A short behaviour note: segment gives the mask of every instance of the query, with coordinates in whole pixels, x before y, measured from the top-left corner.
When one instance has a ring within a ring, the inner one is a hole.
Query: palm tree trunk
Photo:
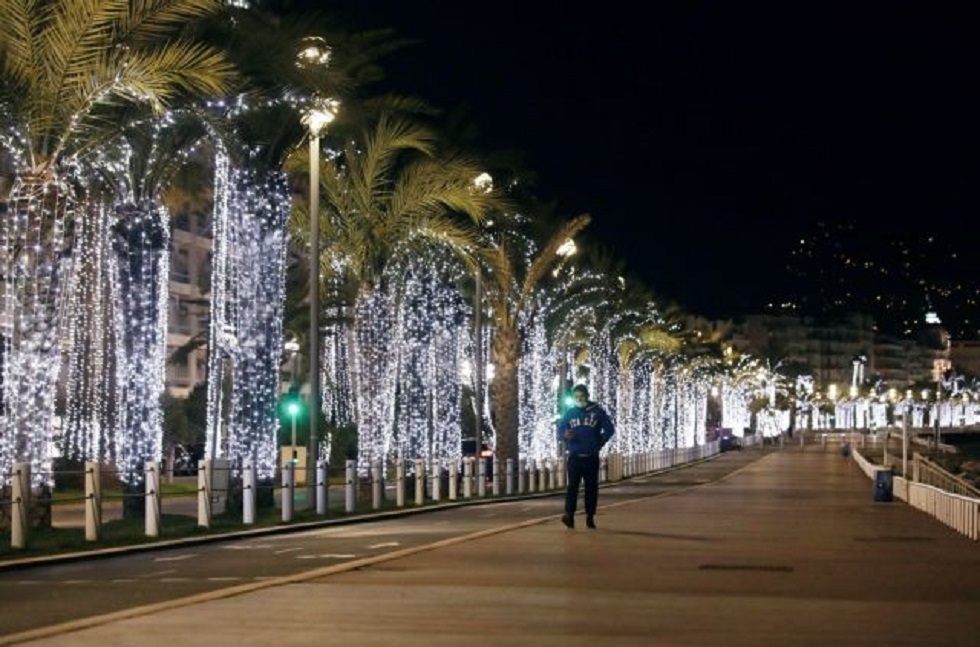
[[[142,492],[144,463],[159,457],[162,439],[162,415],[160,403],[163,394],[166,354],[166,325],[169,272],[168,253],[170,240],[166,214],[153,202],[129,204],[117,206],[114,245],[115,257],[113,266],[116,279],[118,312],[114,320],[116,339],[116,430],[115,445],[116,461],[127,488],[134,494]],[[124,516],[135,518],[143,513],[143,497],[134,496],[125,498]],[[167,465],[172,469],[172,456]]]
[[[47,176],[22,172],[15,180],[7,202],[7,211],[0,220],[0,271],[4,295],[0,325],[2,340],[2,417],[0,423],[0,473],[9,475],[13,462],[30,462],[36,486],[47,477],[52,423],[59,366],[62,315],[61,288],[71,236],[66,223],[74,217],[74,203],[68,186]]]
[[[519,457],[519,370],[520,352],[519,335],[515,325],[508,325],[495,327],[491,350],[491,358],[494,368],[494,376],[491,385],[491,394],[495,416],[494,425],[496,432],[496,456],[500,465],[506,465],[506,459],[512,459],[516,468]]]

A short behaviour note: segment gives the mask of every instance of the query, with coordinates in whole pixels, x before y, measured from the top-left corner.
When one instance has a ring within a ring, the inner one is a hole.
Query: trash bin
[[[875,502],[890,502],[893,498],[893,474],[891,468],[880,468],[875,470],[874,477],[874,495],[873,497]]]
[[[840,451],[841,455],[841,456],[846,458],[850,456],[850,446],[848,443],[844,443],[841,447]]]

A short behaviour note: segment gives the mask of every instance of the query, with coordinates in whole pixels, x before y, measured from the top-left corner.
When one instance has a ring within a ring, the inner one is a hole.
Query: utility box
[[[893,474],[891,468],[877,468],[874,473],[874,486],[873,497],[875,502],[891,502],[893,499]]]

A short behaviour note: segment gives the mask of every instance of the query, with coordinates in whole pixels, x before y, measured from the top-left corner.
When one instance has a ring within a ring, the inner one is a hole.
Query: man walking
[[[568,529],[573,529],[580,481],[584,481],[584,500],[587,528],[596,529],[595,518],[598,496],[599,455],[602,448],[614,434],[614,426],[605,410],[597,404],[590,401],[587,386],[575,385],[572,392],[574,405],[568,409],[558,424],[558,441],[566,443],[567,467],[567,487],[563,523]]]

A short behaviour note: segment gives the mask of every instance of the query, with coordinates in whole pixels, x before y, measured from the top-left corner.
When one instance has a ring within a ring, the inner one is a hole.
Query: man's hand
[[[565,440],[572,440],[576,437],[574,431],[570,430],[565,430],[564,435]]]

